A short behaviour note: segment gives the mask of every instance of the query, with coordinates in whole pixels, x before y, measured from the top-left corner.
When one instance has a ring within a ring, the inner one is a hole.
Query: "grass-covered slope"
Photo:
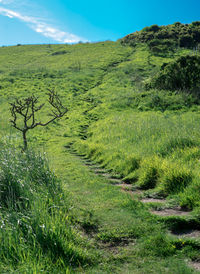
[[[13,140],[18,147],[22,145],[21,135],[9,123],[10,116],[9,103],[15,99],[35,94],[42,103],[46,102],[47,88],[54,89],[60,94],[63,103],[70,110],[62,119],[42,128],[36,128],[28,132],[28,144],[30,148],[39,148],[48,151],[51,167],[62,181],[61,185],[47,167],[43,174],[34,175],[29,170],[31,163],[33,171],[43,169],[31,162],[23,173],[19,171],[27,160],[14,155],[9,164],[15,163],[14,172],[6,171],[2,160],[1,166],[1,196],[1,217],[8,225],[8,229],[2,230],[1,238],[6,239],[1,247],[2,264],[0,270],[6,272],[40,271],[65,273],[66,269],[91,273],[120,273],[123,268],[129,273],[147,273],[151,264],[151,272],[156,273],[159,268],[160,273],[192,273],[184,264],[184,258],[198,259],[199,245],[189,241],[185,244],[166,235],[166,223],[148,213],[146,207],[122,193],[106,181],[91,173],[76,157],[69,154],[68,147],[91,159],[134,186],[145,190],[148,195],[172,198],[175,204],[193,211],[194,222],[199,223],[200,204],[199,165],[200,156],[199,149],[199,94],[177,90],[162,90],[150,84],[161,71],[161,67],[189,54],[195,54],[190,49],[173,47],[171,51],[162,51],[162,55],[151,50],[147,44],[137,42],[134,47],[117,42],[108,42],[92,44],[19,46],[0,48],[0,131],[1,141]],[[44,121],[48,119],[48,108],[47,103],[45,108],[39,113],[37,119]],[[6,197],[10,193],[6,186],[9,181],[17,194],[9,201]],[[27,225],[35,232],[34,237],[23,227]],[[112,251],[112,245],[122,245],[119,249]],[[21,250],[15,240],[21,237]],[[135,243],[126,247],[122,247],[126,241]],[[8,156],[1,150],[2,159]],[[50,182],[45,183],[46,177],[50,176]],[[70,191],[73,198],[71,203],[71,196],[65,196]],[[93,241],[86,245],[84,239]],[[88,228],[93,230],[88,237]],[[17,226],[16,234],[11,230]],[[51,247],[55,243],[60,248]],[[15,252],[19,247],[18,258]],[[21,201],[30,201],[23,205]],[[28,179],[24,185],[23,178]],[[3,179],[8,174],[7,181]],[[196,83],[198,89],[198,79]]]
[[[68,274],[72,268],[81,265],[93,264],[96,260],[94,250],[91,250],[91,245],[80,236],[75,224],[78,221],[71,212],[70,208],[72,204],[70,200],[70,196],[63,190],[61,183],[50,169],[45,155],[31,151],[23,154],[13,147],[8,145],[4,146],[1,142],[0,161],[0,224],[1,228],[0,233],[0,273],[36,273],[45,271],[47,273],[63,273],[64,269]]]

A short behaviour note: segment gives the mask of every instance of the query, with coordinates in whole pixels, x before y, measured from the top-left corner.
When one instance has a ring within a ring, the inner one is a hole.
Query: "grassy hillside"
[[[200,154],[199,107],[198,78],[195,84],[195,94],[189,91],[161,89],[157,86],[150,85],[161,72],[162,67],[188,55],[199,55],[198,51],[184,47],[173,46],[170,50],[162,50],[162,54],[152,50],[147,43],[139,41],[133,44],[107,41],[94,44],[17,46],[0,48],[0,134],[2,146],[13,144],[17,151],[1,153],[1,194],[1,221],[10,224],[0,232],[1,243],[1,258],[0,269],[2,273],[34,273],[41,271],[48,273],[71,273],[75,272],[96,273],[193,273],[184,260],[199,260],[200,242],[191,239],[182,241],[169,235],[167,231],[173,226],[184,224],[200,227],[200,174],[199,166]],[[38,127],[28,132],[28,143],[30,150],[42,150],[48,153],[50,169],[47,164],[40,163],[45,172],[33,178],[30,170],[18,175],[17,170],[27,165],[27,170],[41,167],[36,165],[37,156],[33,155],[33,163],[26,162],[26,155],[22,161],[19,156],[22,143],[21,133],[11,127],[9,105],[15,98],[22,98],[35,94],[45,106],[38,115],[37,120],[47,121],[49,112],[46,93],[48,88],[54,88],[60,95],[63,103],[69,110],[66,116],[43,128]],[[169,218],[165,219],[157,217],[149,213],[150,205],[144,205],[136,198],[131,198],[117,189],[106,180],[92,173],[79,157],[70,154],[74,151],[102,167],[113,175],[117,176],[130,185],[132,189],[141,189],[146,197],[164,197],[172,204],[191,211],[190,219]],[[39,178],[51,177],[47,183],[43,178],[38,187]],[[8,203],[12,190],[15,199]],[[26,226],[36,233],[31,237]],[[5,159],[10,159],[6,169],[3,163]],[[13,172],[9,170],[13,163],[17,164]],[[23,184],[24,179],[26,188],[18,188],[18,184]],[[24,199],[30,202],[25,205],[20,205]],[[197,31],[199,24],[192,26]],[[56,174],[57,179],[51,181]],[[10,188],[6,189],[8,183]]]

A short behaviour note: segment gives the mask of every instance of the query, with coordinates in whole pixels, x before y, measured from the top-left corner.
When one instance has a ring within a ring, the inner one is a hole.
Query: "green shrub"
[[[126,157],[126,161],[124,165],[124,173],[125,175],[136,170],[140,167],[140,159],[137,158],[131,155]]]
[[[191,210],[196,207],[200,207],[200,203],[199,199],[200,193],[200,187],[199,178],[197,178],[194,182],[185,189],[184,192],[183,192],[179,194],[180,202],[181,207],[186,208],[190,210]]]
[[[191,48],[198,45],[200,41],[200,26],[199,21],[188,24],[182,24],[178,22],[170,25],[164,26],[153,25],[149,27],[146,27],[140,31],[135,32],[130,34],[126,36],[120,40],[122,44],[126,45],[127,44],[134,47],[137,43],[146,42],[150,45],[150,49],[154,51],[156,47],[159,51],[160,46],[165,46],[164,50],[168,50],[167,45],[172,49],[178,46],[182,47]]]
[[[200,57],[198,56],[182,56],[175,61],[170,63],[163,66],[158,74],[152,78],[151,83],[149,86],[151,88],[155,88],[167,90],[180,90],[184,91],[191,92],[196,95],[199,96],[200,89],[199,85],[200,81]]]
[[[153,166],[149,166],[144,168],[140,171],[142,173],[140,177],[139,178],[139,185],[141,189],[146,189],[144,190],[155,188],[158,182],[159,176],[159,172],[157,168]]]
[[[145,189],[150,189],[155,188],[158,182],[160,175],[159,165],[160,161],[159,158],[155,157],[151,157],[153,158],[148,158],[142,161],[141,168],[139,172],[140,176],[139,177],[139,184],[140,188]]]
[[[199,99],[195,96],[192,94],[185,93],[181,92],[176,92],[165,90],[152,90],[152,89],[147,91],[134,94],[130,100],[129,104],[122,99],[120,104],[125,104],[122,106],[127,108],[129,107],[137,109],[141,111],[143,111],[154,110],[163,112],[167,110],[185,110],[192,107],[196,108],[199,103]],[[146,89],[150,89],[151,85],[151,83],[149,79],[148,80],[144,82]]]
[[[136,171],[129,173],[128,175],[123,178],[123,181],[126,183],[131,184],[137,182],[139,177],[138,174],[138,172],[134,172]]]
[[[150,31],[156,32],[160,30],[160,27],[157,25],[155,24],[149,27],[146,27],[141,30],[144,32],[152,32]]]
[[[101,145],[92,144],[89,146],[89,150],[87,154],[88,157],[94,160],[97,159],[98,159],[98,157],[102,154],[103,146]]]
[[[57,51],[52,53],[51,55],[53,56],[56,55],[60,55],[67,54],[69,52],[65,50],[60,50],[62,51]]]
[[[164,170],[164,174],[162,178],[162,188],[165,194],[173,194],[178,193],[184,191],[185,187],[186,187],[192,182],[193,176],[191,172],[187,169],[177,165],[176,167],[172,166]]]

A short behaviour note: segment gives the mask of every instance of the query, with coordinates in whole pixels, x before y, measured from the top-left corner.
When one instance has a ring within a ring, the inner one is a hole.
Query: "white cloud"
[[[13,2],[13,0],[0,0],[0,3],[5,4],[9,4]]]
[[[27,23],[30,28],[46,37],[50,38],[58,42],[65,43],[75,43],[80,41],[80,40],[84,41],[84,39],[80,38],[80,37],[70,33],[62,31],[56,28],[51,26],[42,20],[42,19],[34,17],[24,15],[18,12],[8,9],[1,7],[0,8],[0,14],[4,16],[6,16],[10,18],[16,18],[23,22]],[[0,0],[0,3],[8,2],[6,0]]]

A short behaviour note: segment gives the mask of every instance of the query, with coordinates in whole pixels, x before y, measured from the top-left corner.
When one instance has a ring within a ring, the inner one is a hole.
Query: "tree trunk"
[[[23,131],[23,137],[24,147],[24,151],[28,150],[27,149],[27,145],[28,147],[27,143],[26,132],[28,131]]]

